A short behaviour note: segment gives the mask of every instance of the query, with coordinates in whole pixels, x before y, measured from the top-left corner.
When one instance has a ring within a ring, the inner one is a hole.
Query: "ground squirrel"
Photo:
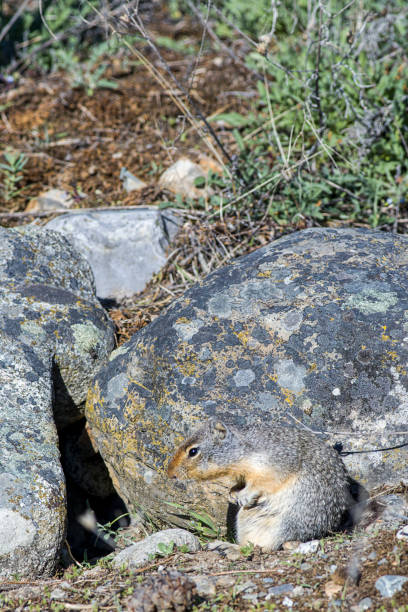
[[[169,477],[182,479],[209,480],[226,479],[231,486],[230,497],[239,507],[236,520],[236,541],[242,545],[250,542],[267,550],[277,550],[285,541],[296,540],[304,541],[322,537],[341,528],[355,501],[350,493],[350,479],[339,453],[312,433],[289,426],[271,426],[269,431],[255,427],[243,430],[228,426],[221,422],[212,419],[181,445],[171,460],[168,469]]]

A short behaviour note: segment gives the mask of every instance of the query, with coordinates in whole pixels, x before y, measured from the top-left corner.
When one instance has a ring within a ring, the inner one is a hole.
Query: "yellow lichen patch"
[[[288,403],[291,407],[293,405],[294,401],[294,397],[295,397],[294,393],[289,390],[289,389],[281,387],[280,390],[282,394],[284,397],[284,401]]]
[[[386,351],[386,354],[390,357],[392,361],[394,361],[398,360],[398,355],[396,351]]]
[[[186,376],[192,376],[196,373],[197,367],[196,358],[196,354],[191,352],[191,347],[185,343],[179,343],[177,354],[175,356],[175,361],[180,372]]]
[[[191,322],[191,320],[186,317],[180,317],[176,320],[176,324],[187,324]]]
[[[250,336],[249,332],[247,331],[243,331],[239,332],[233,332],[236,337],[238,337],[238,338],[243,345],[244,346],[246,346],[249,340]]]
[[[129,384],[133,384],[140,387],[141,388],[145,390],[150,392],[151,390],[149,389],[141,383],[132,378],[130,379],[129,380]],[[127,392],[127,389],[125,389],[125,392]]]
[[[383,331],[381,337],[382,340],[384,341],[388,341],[390,340],[390,336],[386,334],[387,326],[385,325],[383,326],[382,327]]]
[[[264,277],[270,277],[272,273],[272,271],[270,270],[265,270],[267,271],[259,272],[257,275],[257,277],[261,278]]]
[[[309,365],[308,373],[310,373],[316,370],[317,368],[317,364],[314,362]]]
[[[405,376],[407,376],[408,374],[407,370],[400,364],[398,364],[397,366],[396,364],[396,369],[399,374]]]
[[[98,381],[96,381],[94,385],[89,388],[86,401],[86,413],[96,415],[96,406],[103,407],[105,402],[104,398],[102,397]]]

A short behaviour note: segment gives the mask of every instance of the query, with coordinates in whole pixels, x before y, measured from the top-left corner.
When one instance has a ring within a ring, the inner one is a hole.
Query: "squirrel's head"
[[[170,478],[188,479],[209,480],[217,478],[221,476],[220,470],[220,462],[218,458],[222,452],[222,448],[226,443],[232,434],[228,427],[223,423],[214,419],[210,419],[205,426],[196,431],[193,435],[180,446],[172,458],[167,469],[167,473]]]

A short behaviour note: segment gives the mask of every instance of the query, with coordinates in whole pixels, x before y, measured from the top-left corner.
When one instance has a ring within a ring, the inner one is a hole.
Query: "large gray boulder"
[[[288,235],[213,273],[192,288],[159,317],[111,355],[109,363],[97,376],[87,402],[87,415],[93,434],[118,489],[130,506],[138,507],[167,522],[183,525],[182,511],[166,502],[176,502],[185,509],[201,507],[225,522],[226,498],[222,485],[173,482],[165,477],[165,468],[176,446],[207,417],[216,417],[240,426],[262,423],[268,428],[281,421],[323,432],[329,442],[343,441],[346,450],[361,450],[396,445],[408,440],[408,242],[404,237],[364,230],[311,229]],[[392,451],[348,456],[345,460],[353,475],[368,486],[408,481],[408,450],[404,448]]]
[[[154,274],[160,271],[167,259],[166,250],[178,227],[177,218],[170,211],[162,212],[155,207],[142,207],[138,209],[81,212],[65,214],[50,221],[46,227],[64,234],[78,251],[86,258],[92,269],[95,278],[97,295],[101,298],[121,299],[143,290]]]
[[[64,237],[53,232],[36,229],[18,231],[0,228],[0,508],[0,577],[47,575],[54,571],[65,532],[65,481],[59,459],[57,428],[61,429],[82,417],[88,387],[98,368],[107,358],[114,344],[113,327],[106,314],[95,297],[93,277],[87,262],[72,249]]]

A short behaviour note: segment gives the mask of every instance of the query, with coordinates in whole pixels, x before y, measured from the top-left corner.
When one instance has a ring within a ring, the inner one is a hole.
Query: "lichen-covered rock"
[[[89,394],[87,413],[93,434],[119,491],[127,502],[169,522],[183,525],[182,511],[166,503],[166,499],[188,508],[201,506],[225,523],[226,497],[222,484],[173,483],[164,473],[170,455],[188,432],[209,417],[219,417],[240,426],[262,422],[269,428],[279,420],[303,424],[315,430],[328,433],[328,442],[342,441],[346,451],[397,445],[407,440],[408,406],[408,240],[385,233],[360,230],[311,229],[286,236],[219,270],[189,290],[164,313],[111,355],[110,362],[98,375]],[[353,475],[367,485],[408,480],[408,448],[392,451],[348,456],[345,460]]]
[[[125,566],[133,569],[141,566],[147,563],[151,557],[157,554],[163,554],[163,550],[159,547],[163,545],[169,549],[169,555],[172,551],[172,545],[179,547],[185,547],[191,552],[197,552],[200,548],[199,538],[185,529],[175,529],[168,529],[156,532],[149,536],[125,548],[115,555],[112,561],[113,565],[119,568]]]
[[[92,275],[86,262],[72,250],[61,235],[36,229],[21,231],[1,229],[0,234],[0,547],[0,577],[48,575],[54,570],[65,533],[66,510],[65,503],[65,481],[59,458],[58,439],[54,416],[60,427],[81,417],[88,383],[113,346],[113,330],[107,316],[95,298]]]
[[[52,416],[52,370],[51,355],[45,351],[39,351],[24,343],[16,343],[14,339],[1,331],[0,336],[0,555],[0,577],[50,574],[55,567],[56,555],[64,536],[65,520],[65,480],[59,461],[58,440]]]
[[[46,346],[53,356],[55,363],[53,375],[55,395],[54,414],[58,428],[73,422],[82,417],[88,387],[101,363],[106,360],[114,345],[113,326],[106,313],[95,297],[95,288],[92,273],[88,264],[70,245],[66,238],[55,232],[31,228],[18,231],[0,228],[0,329],[14,337],[16,341],[26,342],[35,346]]]

